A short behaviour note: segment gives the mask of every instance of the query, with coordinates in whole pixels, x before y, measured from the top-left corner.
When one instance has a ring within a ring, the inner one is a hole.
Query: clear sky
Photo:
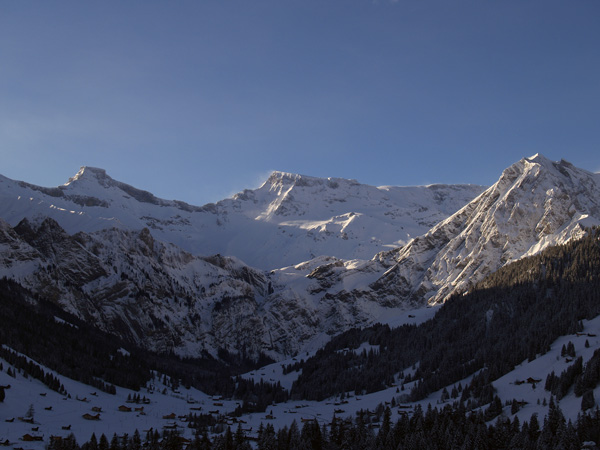
[[[507,165],[538,152],[555,161],[563,158],[589,171],[600,171],[600,2],[596,0],[328,0],[26,1],[0,1],[0,175],[44,186],[60,186],[83,165],[103,167],[110,176],[165,198],[203,204],[261,184],[272,169],[315,176],[353,178],[370,185],[411,185],[435,183],[462,183],[493,184]]]

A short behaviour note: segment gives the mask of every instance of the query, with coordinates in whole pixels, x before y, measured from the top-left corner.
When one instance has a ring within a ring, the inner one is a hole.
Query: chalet
[[[96,421],[100,420],[100,413],[96,414],[97,415],[92,415],[88,413],[86,413],[82,415],[83,419],[88,420],[96,420]]]
[[[28,442],[37,441],[43,441],[43,437],[41,436],[33,436],[29,434],[26,434],[21,437],[21,440]]]
[[[130,412],[133,410],[129,407],[124,405],[120,405],[118,408],[118,411],[125,412]]]
[[[92,411],[98,413],[102,412],[102,408],[97,406],[95,406],[91,408]]]
[[[173,420],[177,418],[177,415],[175,413],[171,413],[171,414],[166,415],[161,418],[168,420]]]
[[[43,408],[48,411],[51,411],[53,407],[52,406],[48,406],[48,407]]]

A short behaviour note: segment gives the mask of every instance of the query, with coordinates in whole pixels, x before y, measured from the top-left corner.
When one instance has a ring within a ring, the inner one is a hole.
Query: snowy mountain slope
[[[229,199],[199,207],[180,202],[160,199],[149,193],[112,179],[102,169],[83,167],[69,182],[56,188],[44,188],[0,176],[0,217],[14,226],[25,217],[46,216],[53,218],[69,233],[90,232],[113,227],[138,230],[147,227],[156,239],[173,243],[194,254],[221,254],[235,256],[254,267],[270,269],[293,265],[320,255],[349,259],[369,259],[378,251],[403,245],[412,237],[419,235],[463,206],[483,191],[483,187],[471,185],[436,185],[417,187],[372,187],[350,180],[330,178],[324,179],[276,172],[258,189],[244,191]]]
[[[506,169],[495,184],[454,214],[436,225],[428,232],[412,240],[406,246],[376,255],[374,259],[384,270],[376,281],[344,295],[358,299],[366,296],[381,303],[387,300],[390,304],[405,305],[433,304],[444,301],[454,293],[463,291],[509,262],[537,253],[545,248],[579,238],[585,233],[582,227],[600,224],[600,176],[575,167],[566,161],[554,162],[538,154],[530,158],[525,158]]]

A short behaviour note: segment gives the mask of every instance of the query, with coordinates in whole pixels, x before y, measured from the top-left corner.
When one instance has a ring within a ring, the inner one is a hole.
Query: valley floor
[[[12,377],[8,372],[16,372],[6,361],[0,360],[2,367],[0,374],[0,385],[5,386],[5,399],[0,405],[0,442],[14,448],[43,449],[50,441],[52,436],[65,437],[72,433],[80,444],[89,440],[93,432],[98,438],[104,433],[110,441],[113,435],[132,435],[137,428],[143,438],[148,430],[176,429],[184,436],[191,439],[194,434],[186,421],[186,415],[197,413],[212,414],[223,423],[223,430],[229,425],[234,432],[240,423],[248,436],[255,436],[261,425],[272,424],[276,430],[296,421],[299,427],[304,420],[315,420],[321,425],[330,423],[334,417],[354,417],[359,410],[381,410],[381,405],[393,406],[392,422],[412,410],[418,403],[425,411],[429,405],[440,408],[444,405],[441,390],[417,403],[400,403],[402,393],[397,386],[375,393],[359,396],[350,395],[321,402],[305,401],[292,401],[273,405],[264,413],[249,414],[236,419],[227,416],[240,404],[234,400],[213,398],[195,389],[180,388],[174,391],[163,384],[160,376],[139,392],[118,388],[115,396],[108,394],[54,373],[61,381],[70,396],[65,396],[51,390],[39,381],[18,372]],[[561,349],[572,342],[576,355],[583,358],[584,364],[600,346],[600,316],[584,323],[584,331],[577,335],[563,336],[554,342],[549,352],[529,362],[523,362],[511,372],[492,383],[504,405],[515,399],[523,405],[516,414],[521,422],[530,420],[533,414],[537,414],[540,424],[548,411],[551,394],[544,389],[544,382],[551,371],[558,375],[571,364],[561,353]],[[289,388],[296,374],[283,375],[283,366],[294,361],[290,360],[270,365],[245,375],[256,380],[280,381],[284,387]],[[581,410],[581,397],[576,397],[571,390],[557,403],[566,419],[575,422]],[[502,416],[514,420],[510,405],[503,407]],[[146,403],[129,403],[128,398],[138,396],[148,399]],[[97,415],[99,409],[99,420],[85,420],[84,414]],[[600,387],[595,387],[594,398],[600,398]],[[132,411],[119,411],[120,407],[128,408]],[[29,441],[27,435],[39,440]],[[531,384],[527,379],[540,380]]]

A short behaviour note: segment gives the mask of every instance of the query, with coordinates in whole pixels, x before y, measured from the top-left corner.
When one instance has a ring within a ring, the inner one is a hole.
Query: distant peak
[[[295,181],[302,178],[313,178],[304,175],[287,172],[279,171],[273,171],[267,180],[267,182],[288,181],[294,182]]]
[[[273,171],[269,177],[263,185],[273,186],[277,185],[311,186],[325,184],[333,188],[337,187],[341,184],[348,184],[353,185],[358,184],[357,180],[332,177],[322,178],[311,176],[280,171]]]
[[[550,160],[540,153],[537,153],[532,156],[524,159],[528,160],[526,161],[535,162],[541,162],[548,161]]]
[[[555,167],[569,167],[574,168],[573,164],[563,159],[559,161],[553,161],[546,157],[540,153],[536,153],[536,154],[528,158],[524,158],[524,160],[532,163],[536,163],[540,165],[544,165],[549,166],[551,165]]]
[[[69,185],[74,182],[80,180],[87,180],[94,179],[98,181],[104,181],[111,178],[107,175],[105,170],[100,168],[87,166],[82,166],[75,176],[71,177],[65,185],[65,186]]]

